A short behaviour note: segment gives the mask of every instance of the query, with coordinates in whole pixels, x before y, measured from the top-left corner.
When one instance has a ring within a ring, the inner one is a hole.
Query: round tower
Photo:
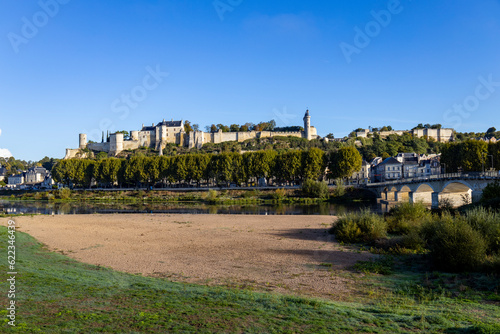
[[[85,149],[87,146],[87,135],[85,134],[79,134],[79,148],[81,149]]]
[[[310,119],[309,110],[306,110],[306,112],[304,118],[303,117],[304,123],[304,136],[307,140],[311,140],[312,139],[310,126]]]
[[[123,146],[124,137],[123,133],[115,133],[110,135],[110,152],[114,155],[116,155],[123,151]]]

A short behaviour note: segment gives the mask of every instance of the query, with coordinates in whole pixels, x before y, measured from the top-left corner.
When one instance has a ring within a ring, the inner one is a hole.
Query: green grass
[[[0,332],[41,333],[94,333],[98,332],[143,333],[369,333],[410,333],[419,332],[454,333],[498,331],[498,291],[489,291],[490,299],[483,303],[485,293],[481,292],[475,299],[458,298],[452,295],[435,293],[433,298],[424,298],[434,287],[422,285],[424,278],[414,274],[397,274],[381,277],[374,274],[365,274],[362,279],[355,273],[348,274],[355,280],[354,291],[345,293],[352,296],[350,302],[336,302],[221,287],[209,287],[170,282],[164,279],[145,277],[117,272],[106,268],[79,263],[61,254],[49,252],[31,236],[17,231],[16,235],[17,259],[17,327],[11,328],[3,322]],[[6,320],[7,285],[5,281],[7,229],[0,226],[1,254],[5,254],[0,269],[2,279],[0,283],[2,307],[1,316]],[[420,284],[425,287],[419,298],[413,291],[420,291],[416,286]]]

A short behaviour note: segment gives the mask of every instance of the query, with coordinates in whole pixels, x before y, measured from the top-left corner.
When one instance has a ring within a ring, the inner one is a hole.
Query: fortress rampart
[[[101,143],[87,142],[87,134],[79,134],[79,149],[67,149],[65,159],[76,157],[81,154],[81,150],[88,149],[92,151],[105,152],[114,157],[124,150],[132,150],[144,147],[152,148],[158,151],[161,156],[164,148],[170,143],[191,148],[195,147],[200,148],[207,143],[212,143],[216,144],[224,142],[233,141],[242,142],[249,139],[258,138],[264,138],[280,136],[289,136],[303,138],[310,140],[318,137],[316,129],[310,125],[310,121],[309,110],[304,117],[304,131],[293,131],[289,132],[281,131],[276,132],[272,131],[225,132],[220,131],[211,133],[197,131],[185,132],[183,120],[179,121],[172,120],[168,122],[164,120],[156,125],[148,126],[143,125],[141,130],[134,130],[130,132],[129,138],[125,139],[123,133],[114,133],[109,136],[109,140]]]

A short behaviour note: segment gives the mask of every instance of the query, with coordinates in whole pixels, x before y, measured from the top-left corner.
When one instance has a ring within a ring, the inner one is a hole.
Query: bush
[[[277,189],[272,193],[272,198],[276,200],[281,201],[285,199],[287,194],[287,191],[285,189],[281,188]]]
[[[486,208],[478,207],[465,212],[465,218],[468,224],[475,230],[481,233],[481,234],[487,243],[487,253],[491,254],[500,252],[500,215],[494,211],[485,209]]]
[[[401,242],[401,246],[407,249],[413,250],[417,252],[421,253],[425,251],[426,243],[426,241],[416,229],[413,229],[403,236],[403,238]]]
[[[404,203],[400,204],[390,211],[389,216],[387,219],[388,227],[388,232],[400,235],[409,233],[411,229],[412,230],[420,228],[423,222],[428,219],[432,216],[430,211],[421,203]]]
[[[60,199],[66,199],[70,198],[71,194],[71,190],[68,188],[62,188],[57,191],[57,197]]]
[[[350,213],[340,217],[330,231],[330,232],[335,234],[338,241],[351,243],[362,242],[372,242],[378,239],[386,237],[387,231],[387,225],[384,219],[380,215],[373,213],[368,210],[364,210],[359,213]]]
[[[206,199],[209,202],[216,202],[219,196],[218,192],[216,190],[210,189],[207,194]]]
[[[340,178],[339,178],[335,180],[335,182],[336,186],[333,191],[333,196],[336,197],[341,197],[345,195],[346,191],[344,183],[342,179]]]
[[[308,197],[324,199],[328,198],[329,194],[328,186],[326,182],[322,181],[316,181],[309,179],[307,179],[303,182],[302,187],[302,192],[304,196]]]
[[[500,182],[496,181],[493,183],[491,183],[486,186],[483,190],[482,195],[482,199],[483,201],[487,201],[495,199],[500,198]]]
[[[457,272],[460,271],[472,271],[478,269],[483,263],[486,257],[487,244],[480,232],[473,229],[462,216],[453,218],[451,215],[444,215],[440,218],[437,218],[431,223],[426,226],[423,234],[427,239],[432,258],[436,266],[441,269]]]

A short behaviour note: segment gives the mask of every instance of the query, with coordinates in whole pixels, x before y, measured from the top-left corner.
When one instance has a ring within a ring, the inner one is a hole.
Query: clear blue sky
[[[500,127],[500,0],[466,1],[462,0],[424,1],[340,1],[182,0],[51,0],[31,1],[3,0],[0,4],[0,152],[10,151],[18,159],[38,160],[46,156],[62,158],[66,148],[77,148],[79,132],[100,134],[102,130],[131,130],[166,119],[186,119],[201,126],[276,120],[279,126],[300,125],[306,108],[310,109],[311,121],[322,137],[330,133],[341,138],[357,127],[392,125],[395,129],[409,129],[419,123],[438,123],[464,131],[484,131],[491,126]]]

